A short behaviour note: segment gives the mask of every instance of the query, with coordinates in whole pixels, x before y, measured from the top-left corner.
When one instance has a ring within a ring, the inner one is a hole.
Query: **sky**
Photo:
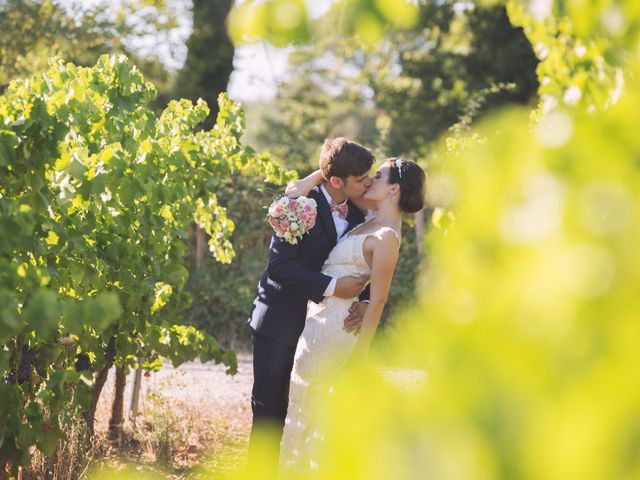
[[[287,57],[292,48],[275,48],[265,41],[256,44],[241,46],[236,48],[234,60],[234,70],[229,81],[228,92],[232,99],[241,102],[248,102],[272,99],[277,91],[277,85],[285,79],[287,74]],[[304,0],[311,18],[316,18],[327,12],[334,0]]]
[[[285,79],[287,74],[288,56],[290,49],[276,48],[265,42],[247,45],[236,48],[234,59],[234,68],[228,86],[228,92],[232,99],[241,102],[252,102],[274,98],[277,91],[277,85]]]

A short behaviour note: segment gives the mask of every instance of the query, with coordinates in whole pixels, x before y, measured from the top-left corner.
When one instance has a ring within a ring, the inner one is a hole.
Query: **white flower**
[[[289,203],[289,198],[285,196],[282,196],[277,202],[283,206],[287,206]]]

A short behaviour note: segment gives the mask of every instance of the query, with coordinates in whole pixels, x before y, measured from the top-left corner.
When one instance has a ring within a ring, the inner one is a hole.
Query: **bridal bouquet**
[[[278,237],[282,238],[290,244],[297,244],[298,240],[311,229],[315,225],[317,212],[317,206],[315,200],[303,196],[293,199],[283,196],[272,203],[269,208],[268,215],[268,221]]]

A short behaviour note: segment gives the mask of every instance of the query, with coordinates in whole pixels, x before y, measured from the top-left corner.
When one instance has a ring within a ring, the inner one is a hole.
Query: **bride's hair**
[[[417,163],[397,157],[393,157],[386,160],[390,165],[388,183],[392,184],[397,183],[400,187],[400,193],[399,208],[406,213],[414,213],[420,211],[424,205],[424,194],[425,172]]]

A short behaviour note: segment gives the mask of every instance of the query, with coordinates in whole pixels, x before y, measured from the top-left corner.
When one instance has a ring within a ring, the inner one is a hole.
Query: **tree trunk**
[[[115,378],[114,393],[111,417],[109,423],[109,431],[108,435],[109,439],[114,440],[120,438],[122,432],[124,421],[124,392],[126,384],[126,376],[124,368],[117,366],[115,372]]]
[[[95,377],[91,393],[91,401],[89,409],[83,412],[83,417],[87,425],[89,435],[92,438],[95,432],[94,428],[95,420],[95,414],[100,395],[108,376],[108,373],[112,365],[106,365]]]
[[[111,336],[105,352],[105,365],[102,370],[99,371],[94,380],[94,383],[91,392],[91,402],[89,407],[82,415],[87,425],[89,437],[93,438],[95,431],[95,414],[100,395],[108,376],[108,373],[115,360],[115,336]]]

